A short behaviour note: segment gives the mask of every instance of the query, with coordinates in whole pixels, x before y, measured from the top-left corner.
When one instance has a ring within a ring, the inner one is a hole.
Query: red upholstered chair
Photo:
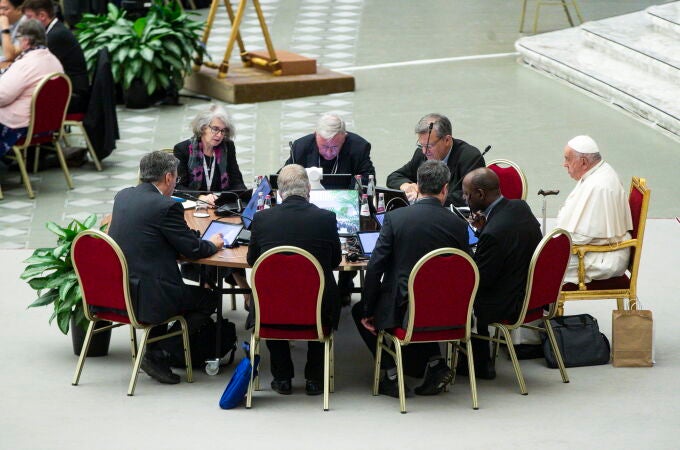
[[[31,146],[36,146],[35,168],[37,165],[39,147],[44,144],[52,144],[57,155],[68,186],[72,190],[73,184],[64,156],[60,142],[63,132],[63,124],[71,93],[71,82],[65,74],[55,73],[44,77],[34,90],[31,106],[30,120],[26,137],[18,141],[13,147],[14,154],[20,169],[22,179],[30,199],[35,197],[26,168],[25,161],[27,149]]]
[[[93,334],[124,325],[130,325],[131,346],[133,369],[128,389],[128,396],[134,395],[137,377],[147,344],[181,334],[183,339],[186,366],[187,382],[192,382],[192,371],[187,324],[183,316],[173,316],[163,323],[154,325],[142,323],[137,320],[130,295],[127,263],[121,250],[112,238],[99,230],[87,230],[80,233],[73,241],[71,253],[72,261],[82,290],[84,311],[89,323],[83,347],[81,351],[72,383],[75,387],[78,383]],[[181,325],[181,330],[148,339],[149,331],[156,325],[163,325],[177,320]],[[105,327],[95,329],[94,324],[99,321],[108,321],[114,323]],[[138,350],[135,330],[144,331]]]
[[[548,338],[559,367],[563,382],[568,383],[569,381],[560,351],[557,345],[549,320],[555,316],[557,311],[557,302],[560,294],[560,290],[571,252],[571,237],[567,231],[557,228],[543,238],[534,252],[529,268],[525,292],[526,292],[521,311],[518,318],[514,323],[506,322],[489,324],[496,328],[494,336],[486,339],[495,342],[493,358],[497,356],[499,344],[503,344],[507,346],[522,396],[527,394],[526,384],[515,352],[510,332],[521,327],[547,333]],[[543,322],[543,327],[534,326],[528,323],[539,320]],[[544,313],[548,307],[548,314]]]
[[[442,248],[428,253],[419,260],[411,271],[408,284],[409,299],[408,308],[408,322],[406,328],[397,328],[389,330],[382,330],[378,333],[374,375],[373,395],[378,395],[379,373],[382,351],[389,353],[394,359],[397,365],[401,414],[406,412],[404,377],[401,346],[426,342],[447,342],[447,363],[449,367],[456,367],[459,349],[467,354],[467,358],[470,369],[470,383],[473,409],[478,409],[473,356],[470,339],[471,333],[470,327],[473,301],[478,287],[479,275],[476,264],[466,253],[454,248]]]
[[[578,275],[579,279],[579,284],[567,283],[563,286],[559,301],[559,308],[558,313],[563,314],[564,301],[586,300],[616,299],[619,310],[624,309],[624,299],[628,298],[631,309],[637,309],[637,281],[649,203],[651,196],[651,190],[647,187],[645,178],[633,177],[631,183],[629,198],[629,202],[633,223],[632,238],[614,245],[574,245],[572,252],[579,257]],[[585,268],[584,259],[586,254],[590,252],[608,252],[628,247],[632,248],[627,274],[604,280],[594,280],[585,284]]]
[[[83,123],[85,117],[85,113],[67,113],[64,123],[64,126],[68,128],[72,127],[76,127],[80,129],[80,133],[84,138],[88,152],[94,163],[97,170],[102,172],[102,167],[100,162],[93,147]],[[64,133],[64,141],[67,146],[68,144],[67,135],[73,134],[69,132],[70,133]]]
[[[488,163],[487,167],[496,173],[499,177],[501,194],[505,197],[511,199],[520,199],[525,200],[527,195],[528,187],[525,176],[519,167],[511,161],[503,159],[496,159]]]
[[[290,246],[280,246],[268,250],[259,257],[252,269],[251,281],[255,314],[255,325],[251,338],[251,361],[255,361],[255,356],[259,354],[260,340],[282,340],[317,341],[324,343],[324,411],[329,410],[329,393],[334,391],[333,344],[332,328],[322,326],[321,315],[321,308],[324,289],[324,277],[323,270],[314,256],[301,248]],[[246,407],[251,408],[253,389],[258,390],[259,379],[251,371],[251,379],[248,390]]]

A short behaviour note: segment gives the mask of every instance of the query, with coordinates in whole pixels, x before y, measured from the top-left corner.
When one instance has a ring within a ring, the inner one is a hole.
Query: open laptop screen
[[[334,212],[336,215],[338,233],[344,236],[353,235],[360,229],[359,212],[359,201],[357,191],[353,189],[346,189],[344,190],[314,190],[310,191],[310,202],[321,208]]]
[[[246,207],[242,213],[242,217],[243,223],[246,229],[249,229],[254,215],[257,211],[257,203],[260,191],[263,195],[263,197],[270,195],[272,190],[271,186],[267,177],[263,177],[260,183],[257,187],[253,189],[252,196]]]
[[[380,232],[378,231],[362,231],[357,233],[359,243],[363,256],[370,258],[371,255],[376,245]]]

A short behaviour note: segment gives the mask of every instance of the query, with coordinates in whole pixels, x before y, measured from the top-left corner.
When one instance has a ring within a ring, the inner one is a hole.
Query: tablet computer
[[[379,212],[381,213],[376,213],[373,215],[374,219],[381,229],[384,223],[385,212]]]
[[[222,233],[224,242],[224,247],[230,248],[237,245],[236,241],[240,233],[243,228],[242,224],[231,223],[217,220],[213,220],[200,238],[204,240],[209,240],[210,237],[218,233]]]
[[[357,234],[359,246],[360,246],[362,256],[369,259],[376,245],[380,232],[378,231],[359,231]]]

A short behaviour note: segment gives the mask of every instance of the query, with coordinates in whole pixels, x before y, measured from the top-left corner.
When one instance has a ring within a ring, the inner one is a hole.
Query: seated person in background
[[[363,138],[355,133],[347,132],[344,120],[339,115],[332,113],[326,113],[319,119],[314,133],[304,136],[293,143],[291,149],[291,155],[285,164],[299,164],[306,168],[315,167],[323,168],[323,174],[342,174],[361,175],[363,185],[367,184],[369,175],[375,176],[375,170],[370,158],[371,145]],[[353,287],[353,279],[356,275],[357,271],[342,271],[338,277],[338,285],[343,305],[349,305],[351,301],[351,294]]]
[[[337,328],[340,312],[340,306],[337,286],[332,272],[341,262],[340,240],[337,231],[335,214],[308,203],[310,184],[306,171],[301,165],[286,165],[281,169],[278,179],[278,190],[283,200],[280,205],[256,213],[251,224],[251,237],[247,257],[248,264],[253,266],[262,253],[277,246],[288,245],[299,247],[311,253],[318,261],[324,273],[325,285],[322,301],[321,319],[324,326]],[[271,384],[272,389],[281,394],[287,395],[292,392],[291,380],[295,375],[288,341],[276,340],[267,340],[266,344],[270,353],[272,374],[274,378]],[[308,341],[307,362],[305,367],[306,389],[307,395],[317,395],[323,393],[324,354],[323,343]],[[253,325],[253,307],[248,322]]]
[[[17,34],[17,26],[25,19],[21,10],[21,0],[0,0],[0,27],[2,51],[0,55],[0,68],[14,60],[19,53]]]
[[[469,252],[467,224],[442,206],[447,198],[450,175],[448,167],[442,161],[426,161],[418,168],[417,177],[420,199],[410,207],[400,208],[387,214],[376,245],[367,267],[365,278],[365,284],[361,302],[354,305],[352,312],[358,331],[373,354],[376,350],[376,331],[403,326],[407,319],[406,310],[408,303],[408,281],[411,271],[419,259],[433,250],[445,247],[453,247]],[[415,391],[417,395],[436,395],[452,380],[453,374],[444,361],[438,343],[422,343],[404,347],[404,358],[411,358],[414,353],[426,354],[429,360],[423,382]],[[384,352],[381,362],[382,376],[379,386],[379,394],[398,397],[397,372],[395,361]]]
[[[36,87],[45,76],[57,72],[64,72],[58,59],[46,48],[45,32],[44,28],[37,20],[25,20],[19,25],[18,30],[21,53],[17,57],[14,62],[0,78],[0,158],[10,151],[13,145],[27,134],[30,118],[32,96]]]
[[[70,77],[72,88],[71,100],[68,109],[68,113],[86,113],[88,104],[90,91],[89,80],[85,58],[79,43],[71,31],[55,17],[55,6],[52,0],[25,0],[22,6],[23,13],[27,18],[36,19],[42,23],[46,30],[48,49],[60,60],[65,73]]]
[[[176,144],[173,150],[173,155],[179,160],[178,173],[180,180],[177,186],[179,193],[183,190],[194,191],[215,192],[246,189],[236,158],[235,146],[233,140],[235,128],[226,110],[217,105],[213,105],[197,114],[191,124],[193,134],[191,138]],[[244,289],[250,289],[244,269],[231,269],[226,274],[228,282],[230,275],[234,280],[229,284],[235,284]],[[197,280],[196,266],[186,262],[182,270],[188,278]],[[217,195],[210,193],[197,196],[211,206],[216,201]],[[215,280],[217,268],[209,267],[207,276],[208,280]],[[244,295],[246,308],[249,308],[250,294]]]
[[[558,214],[556,226],[571,232],[573,245],[605,245],[614,244],[631,238],[632,220],[626,193],[614,169],[607,163],[602,160],[598,147],[594,140],[588,136],[577,136],[569,141],[564,149],[564,165],[572,179],[577,181],[576,187],[572,190]],[[593,280],[610,278],[623,275],[629,264],[630,248],[625,248],[607,253],[590,253],[585,256],[586,283]],[[571,255],[564,282],[578,283],[578,255]]]
[[[485,166],[485,162],[478,149],[463,141],[452,136],[452,124],[448,118],[440,114],[433,113],[422,117],[414,129],[417,136],[417,148],[411,160],[402,167],[391,173],[387,178],[387,186],[394,189],[400,189],[406,193],[410,201],[414,201],[417,197],[416,177],[418,168],[427,160],[437,160],[442,161],[448,166],[451,176],[449,182],[449,192],[444,206],[452,204],[457,207],[466,206],[462,196],[461,181],[465,175],[473,169]]]
[[[147,323],[159,323],[173,316],[181,314],[186,317],[191,334],[216,310],[218,295],[200,286],[185,286],[177,266],[177,258],[182,256],[192,259],[208,257],[223,247],[223,237],[219,233],[206,240],[201,240],[186,224],[182,205],[170,198],[176,185],[178,160],[173,156],[162,151],[155,151],[144,156],[140,162],[140,185],[124,189],[115,196],[109,234],[120,247],[126,259],[129,272],[130,292],[138,320]],[[179,383],[180,377],[172,372],[166,356],[156,342],[148,345],[141,367],[150,376],[162,383],[171,384]],[[163,327],[154,327],[149,334],[150,338],[164,334]]]
[[[463,181],[463,195],[471,211],[470,221],[477,230],[479,239],[474,256],[479,272],[479,283],[474,305],[474,312],[476,320],[477,334],[489,337],[488,324],[504,320],[513,321],[517,319],[524,297],[529,265],[534,252],[542,237],[539,224],[527,203],[522,200],[512,200],[504,198],[500,193],[498,176],[491,170],[486,168],[478,168],[467,174]],[[472,339],[475,369],[477,377],[485,379],[495,379],[495,369],[490,356],[489,341]],[[467,372],[467,361],[463,358],[459,366],[463,374]]]

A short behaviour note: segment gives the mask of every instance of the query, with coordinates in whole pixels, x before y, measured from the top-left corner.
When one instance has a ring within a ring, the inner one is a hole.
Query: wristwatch
[[[4,33],[9,34],[11,33],[10,29],[4,29],[0,31],[2,32],[0,33]]]

